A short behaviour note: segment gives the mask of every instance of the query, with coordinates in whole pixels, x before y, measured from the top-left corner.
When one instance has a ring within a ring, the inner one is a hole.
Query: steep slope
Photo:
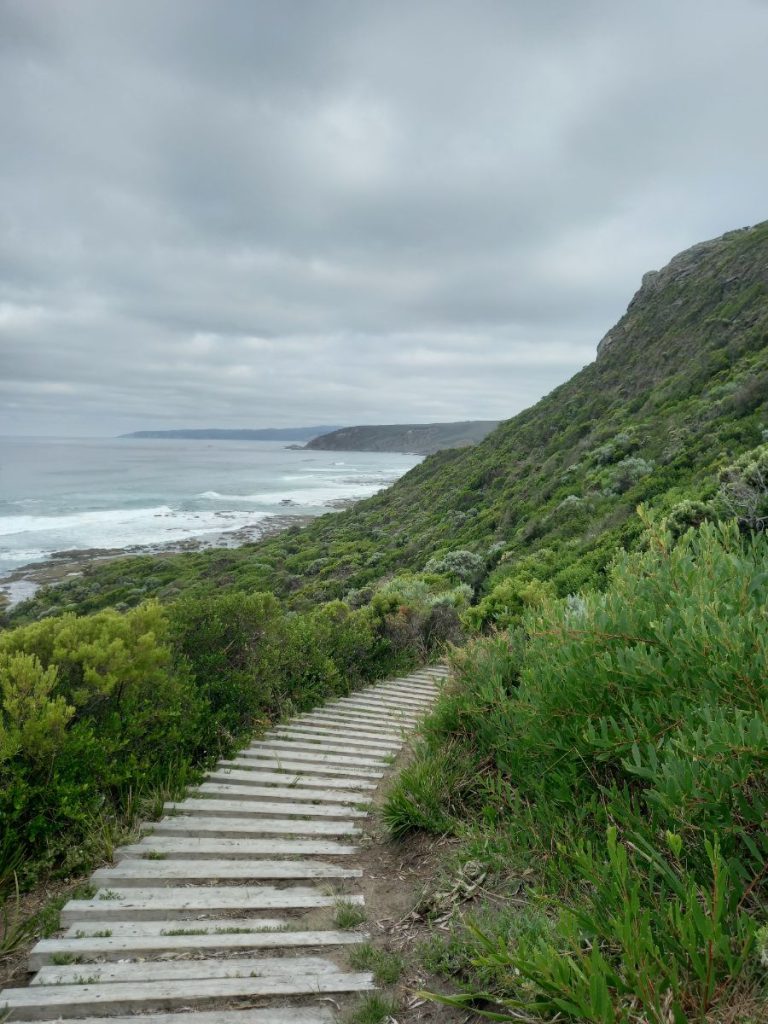
[[[314,438],[305,447],[309,449],[327,450],[412,452],[418,454],[430,454],[446,448],[466,447],[478,442],[491,433],[500,421],[466,421],[462,422],[418,424],[370,425],[343,428]]]
[[[661,271],[647,275],[624,316],[601,342],[598,359],[532,407],[508,421],[473,448],[448,450],[431,455],[390,489],[346,511],[322,517],[307,527],[243,549],[158,559],[133,559],[109,565],[41,596],[18,615],[34,617],[50,607],[73,605],[85,611],[115,602],[134,603],[155,592],[167,598],[190,587],[201,591],[221,586],[272,590],[297,607],[347,595],[398,571],[421,571],[432,557],[463,548],[481,555],[487,571],[503,558],[502,573],[533,555],[538,561],[537,575],[549,577],[559,593],[570,593],[601,570],[619,544],[629,546],[641,527],[634,511],[640,502],[662,510],[687,497],[699,497],[713,490],[718,470],[761,441],[768,422],[768,222],[696,246],[677,256]]]

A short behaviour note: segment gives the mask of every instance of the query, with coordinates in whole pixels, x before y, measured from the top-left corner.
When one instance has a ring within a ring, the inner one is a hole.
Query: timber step
[[[93,899],[68,901],[61,913],[61,925],[68,925],[76,921],[99,920],[143,920],[186,919],[201,915],[224,915],[231,913],[334,907],[340,898],[320,888],[292,886],[284,888],[257,885],[205,886],[198,885],[177,887],[113,888],[99,891]],[[363,905],[363,896],[351,895],[343,897],[346,902]]]
[[[189,922],[189,928],[167,929],[167,934],[135,934],[41,940],[33,949],[29,962],[30,969],[36,969],[71,957],[81,963],[93,960],[105,961],[133,959],[145,960],[174,954],[205,955],[240,953],[248,951],[353,945],[364,942],[368,936],[358,932],[333,930],[304,931],[243,929],[233,929],[231,925],[208,931],[197,927],[198,922]],[[286,958],[285,963],[296,963],[292,958]],[[218,925],[226,926],[228,922],[219,920]],[[91,974],[80,966],[80,973]]]
[[[96,1017],[79,1017],[79,1024],[336,1024],[338,1017],[333,1011],[326,1007],[301,1007],[294,1006],[286,1008],[265,1009],[217,1010],[212,1012],[198,1011],[163,1014],[149,1014],[122,1016]],[[39,1019],[41,1024],[59,1024],[60,1018],[56,1021]]]
[[[149,982],[130,982],[31,986],[26,988],[8,989],[0,993],[1,1007],[9,1012],[7,1020],[73,1019],[97,1012],[109,1015],[144,1010],[159,1010],[187,1007],[194,1003],[206,1007],[240,998],[250,1001],[257,997],[335,994],[371,991],[374,987],[371,973],[302,973],[291,976],[202,978]]]
[[[156,835],[151,837],[146,837],[137,843],[122,847],[116,851],[116,858],[120,860],[131,858],[154,859],[166,858],[197,859],[225,858],[234,859],[281,855],[290,857],[311,855],[348,856],[358,852],[358,846],[326,840],[303,840],[270,838],[264,839],[168,837]]]

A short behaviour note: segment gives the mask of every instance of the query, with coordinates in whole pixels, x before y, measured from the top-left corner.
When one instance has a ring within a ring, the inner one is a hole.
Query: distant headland
[[[142,430],[120,435],[121,438],[140,439],[224,440],[241,441],[308,441],[320,435],[337,430],[338,426],[323,425],[319,426],[276,428],[250,429],[216,429],[212,428],[159,430]]]
[[[442,449],[467,447],[478,443],[498,426],[498,421],[464,421],[447,423],[370,425],[342,428],[310,439],[306,447],[312,450],[400,452],[427,455]]]

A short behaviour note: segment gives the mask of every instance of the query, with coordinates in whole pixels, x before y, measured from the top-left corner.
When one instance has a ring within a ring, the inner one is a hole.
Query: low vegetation
[[[304,614],[286,614],[272,595],[224,593],[215,597],[187,597],[166,607],[152,600],[124,613],[109,609],[81,617],[68,612],[0,633],[0,818],[3,822],[0,856],[0,891],[31,883],[40,873],[77,871],[110,854],[130,822],[159,811],[164,797],[178,795],[201,767],[230,752],[242,738],[274,721],[374,679],[422,663],[448,635],[458,636],[458,612],[428,600],[408,602],[391,586],[373,603],[357,612],[341,603],[331,603]]]
[[[657,527],[647,531],[637,552],[616,557],[604,593],[586,591],[565,600],[547,594],[518,616],[508,631],[476,640],[455,656],[456,682],[426,723],[418,757],[401,775],[384,809],[385,820],[396,837],[418,829],[461,836],[460,859],[481,861],[496,897],[482,912],[454,921],[453,937],[429,950],[430,962],[461,982],[465,993],[451,1001],[477,1006],[495,1020],[570,1018],[604,1024],[660,1024],[752,1019],[749,1007],[764,995],[768,897],[768,545],[763,534],[744,534],[736,524],[709,524],[678,539]]]

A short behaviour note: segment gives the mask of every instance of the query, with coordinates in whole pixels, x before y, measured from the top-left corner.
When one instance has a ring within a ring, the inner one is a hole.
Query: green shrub
[[[481,580],[485,572],[486,563],[483,557],[473,552],[466,550],[453,550],[442,556],[431,559],[425,567],[427,573],[436,573],[456,577],[460,582],[474,586]]]
[[[85,844],[94,830],[94,822],[134,799],[137,789],[148,789],[165,779],[169,766],[190,758],[203,705],[184,671],[175,670],[168,640],[167,617],[157,604],[150,603],[122,616],[113,610],[82,618],[66,615],[0,634],[0,813],[4,826],[2,859],[23,851],[25,861],[23,877],[43,867],[74,856],[72,848]]]
[[[211,597],[184,597],[170,607],[170,636],[178,661],[185,665],[207,709],[204,746],[218,752],[236,737],[255,726],[259,720],[267,720],[279,707],[279,694],[275,692],[279,675],[280,650],[287,638],[283,614],[275,598],[265,594],[245,595],[234,593],[225,593]]]
[[[676,541],[656,528],[646,536],[643,551],[617,555],[606,591],[545,600],[524,612],[515,632],[479,639],[455,656],[454,682],[425,723],[417,755],[388,796],[384,818],[396,836],[417,828],[459,834],[468,850],[496,872],[503,893],[508,865],[523,859],[534,865],[541,886],[551,891],[558,922],[555,933],[505,944],[498,937],[463,960],[462,970],[474,998],[484,977],[495,979],[486,995],[500,1006],[549,1019],[557,1012],[593,1022],[699,1022],[759,983],[755,936],[768,893],[768,770],[768,545],[763,534],[745,536],[734,523],[704,525]],[[607,832],[608,845],[585,846],[583,837]]]
[[[440,1000],[452,1005],[493,1004],[495,1012],[488,1013],[495,1021],[519,1021],[521,1010],[551,1021],[560,1017],[603,1024],[632,1024],[640,1019],[648,1024],[690,1024],[711,1020],[710,1013],[729,1003],[743,986],[745,970],[755,973],[758,925],[739,907],[740,887],[735,885],[716,843],[707,846],[710,868],[706,886],[698,886],[682,869],[669,864],[667,856],[641,839],[635,844],[619,844],[615,827],[608,830],[605,856],[589,843],[572,854],[582,878],[587,883],[585,900],[576,906],[561,904],[554,932],[519,932],[511,943],[509,934],[487,935],[476,928],[477,947],[472,967],[493,980],[496,990],[469,991],[461,997]]]

